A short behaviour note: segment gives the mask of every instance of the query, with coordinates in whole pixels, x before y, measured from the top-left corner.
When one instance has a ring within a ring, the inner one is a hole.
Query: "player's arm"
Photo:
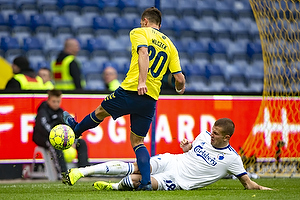
[[[148,70],[149,68],[149,62],[148,47],[143,46],[138,49],[138,57],[139,73],[138,86],[137,90],[139,95],[143,95],[148,91],[147,88],[146,83]]]
[[[180,147],[182,148],[183,152],[188,152],[191,148],[192,150],[192,143],[191,143],[186,139],[184,138],[180,143]]]
[[[44,108],[40,108],[36,117],[36,126],[40,126],[48,132],[50,132],[53,126],[51,124],[51,120],[49,115],[48,114],[46,109]]]
[[[243,186],[246,188],[244,189],[256,190],[254,189],[259,190],[273,190],[273,189],[266,187],[262,186],[251,180],[247,174],[245,174],[240,177],[238,177],[238,178]]]
[[[182,72],[177,73],[173,74],[173,75],[175,79],[175,89],[178,94],[183,94],[185,90],[185,78]]]
[[[76,62],[76,61],[73,60],[70,64],[69,68],[70,72],[71,77],[72,76],[74,84],[75,84],[75,88],[78,89],[82,89],[81,82],[81,75],[80,77],[81,73],[78,65]]]

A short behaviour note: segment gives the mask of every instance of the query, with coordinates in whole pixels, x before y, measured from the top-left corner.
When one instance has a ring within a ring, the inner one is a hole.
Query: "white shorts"
[[[158,184],[158,190],[177,190],[181,189],[178,185],[176,181],[175,175],[177,174],[176,161],[176,155],[175,155],[167,153],[166,154],[162,154],[152,157],[151,156],[150,162],[152,169],[151,176],[157,180]]]

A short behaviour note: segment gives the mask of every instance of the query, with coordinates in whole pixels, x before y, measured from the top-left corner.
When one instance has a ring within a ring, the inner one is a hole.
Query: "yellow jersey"
[[[157,100],[159,96],[161,85],[161,81],[168,68],[172,74],[181,72],[180,62],[177,49],[169,38],[158,30],[154,28],[148,27],[141,28],[136,28],[130,31],[130,38],[132,45],[132,55],[130,67],[125,79],[121,84],[121,87],[126,90],[133,91],[137,91],[139,75],[138,54],[138,49],[141,47],[148,47],[149,59],[149,68],[147,76],[146,84],[148,91],[146,94]]]

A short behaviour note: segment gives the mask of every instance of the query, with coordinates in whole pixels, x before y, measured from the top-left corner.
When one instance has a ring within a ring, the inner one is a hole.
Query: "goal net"
[[[288,0],[250,0],[251,7],[258,27],[262,50],[264,65],[264,83],[263,98],[257,118],[252,130],[247,139],[241,148],[241,155],[246,169],[250,172],[256,173],[260,176],[279,177],[299,177],[300,171],[300,102],[299,98],[300,92],[300,7],[298,1]]]

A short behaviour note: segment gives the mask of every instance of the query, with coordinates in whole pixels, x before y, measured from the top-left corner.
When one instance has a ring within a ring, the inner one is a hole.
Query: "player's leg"
[[[69,185],[73,185],[81,178],[85,176],[97,174],[104,175],[124,175],[126,176],[135,172],[137,172],[137,168],[136,170],[133,163],[128,163],[120,161],[110,161],[103,163],[94,165],[81,168],[74,168],[70,169],[67,173],[63,174],[63,183],[68,183]]]
[[[102,122],[105,117],[110,116],[110,115],[100,104],[93,112],[85,116],[85,117],[81,122],[77,123],[73,117],[66,111],[63,112],[63,116],[64,122],[70,126],[74,131],[76,139],[77,138],[79,138],[83,132],[89,129],[96,127]]]
[[[131,133],[130,138],[132,146],[136,156],[137,162],[138,167],[141,174],[142,178],[140,182],[139,190],[149,190],[153,189],[149,186],[151,186],[150,171],[150,156],[148,151],[145,145],[144,144],[144,138],[136,135],[132,132]]]
[[[76,122],[73,117],[66,112],[64,112],[64,120],[74,131],[77,138],[85,131],[91,128],[93,128],[99,125],[104,119],[105,118],[109,116],[112,116],[114,120],[121,116],[122,116],[130,113],[127,111],[126,102],[126,91],[120,87],[112,93],[103,100],[100,106],[97,107],[93,112],[89,114],[79,123]]]
[[[119,190],[123,190],[129,187],[134,188],[138,188],[141,182],[142,176],[139,174],[131,174],[131,175],[122,179],[118,184],[118,188]],[[158,183],[156,179],[152,177],[151,178],[152,189],[157,190],[158,186]]]
[[[108,162],[107,162],[90,166],[82,168],[79,168],[80,172],[84,175],[91,175],[95,174],[106,175],[124,175],[126,176],[135,172],[135,168],[133,163],[128,163],[120,161],[110,161]]]
[[[137,190],[152,190],[151,184],[150,173],[150,156],[148,151],[144,144],[144,138],[147,134],[155,112],[156,101],[148,96],[143,96],[137,95],[132,97],[133,106],[131,105],[134,111],[130,116],[131,127],[131,131],[130,138],[131,144],[136,155],[137,163],[140,172],[142,176],[141,183]]]
[[[94,188],[98,190],[132,190],[136,188],[137,186],[137,184],[134,185],[132,178],[132,175],[131,175],[124,177],[120,182],[116,183],[112,183],[104,181],[98,181],[93,184]],[[135,173],[134,177],[136,176],[141,177],[141,175],[140,174],[136,175]],[[140,179],[141,178],[137,179],[140,180]]]
[[[110,183],[103,181],[98,181],[93,184],[94,188],[100,190],[132,190],[138,188],[140,184],[141,176],[140,174],[132,174],[129,176],[127,176],[122,179],[121,180],[120,182],[116,183]],[[158,188],[158,183],[156,179],[152,177],[151,178],[152,189],[157,190]]]
[[[88,153],[86,141],[82,139],[78,139],[76,146],[76,148],[78,155],[78,167],[85,167],[89,165],[88,158]]]

